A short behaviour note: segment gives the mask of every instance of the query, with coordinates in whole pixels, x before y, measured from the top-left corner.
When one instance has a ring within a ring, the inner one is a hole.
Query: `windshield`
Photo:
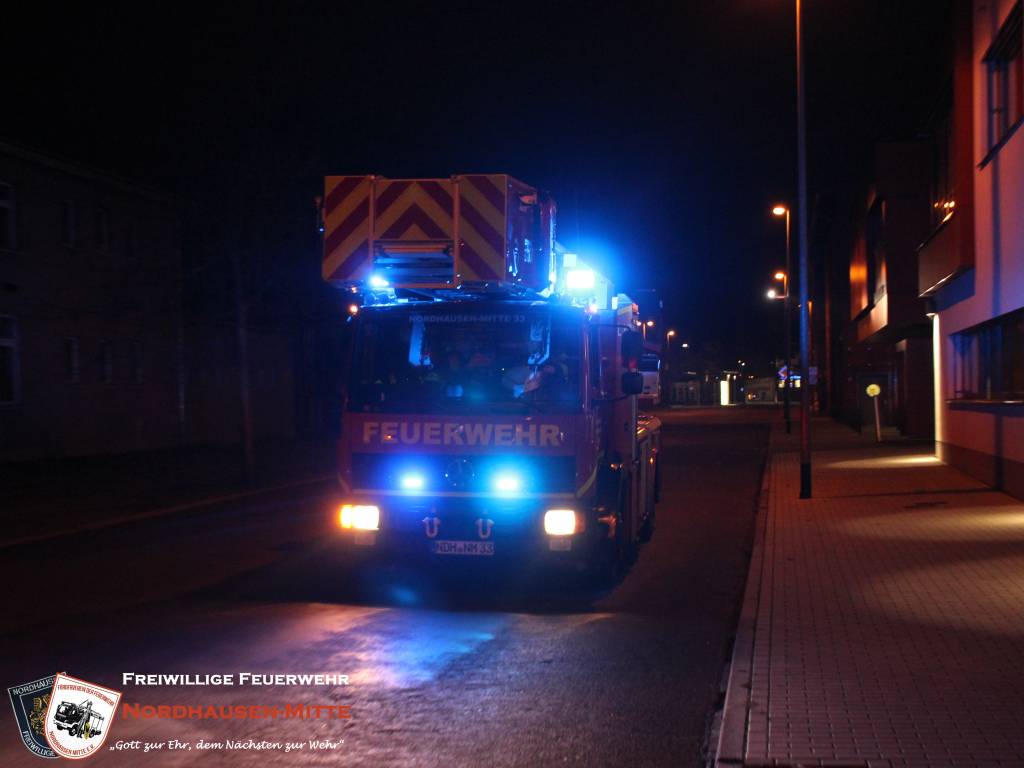
[[[352,410],[408,412],[454,411],[516,411],[534,407],[540,410],[571,410],[578,407],[582,327],[568,318],[559,318],[548,311],[531,307],[481,311],[459,309],[366,312],[359,320],[354,363],[349,390],[349,405]]]

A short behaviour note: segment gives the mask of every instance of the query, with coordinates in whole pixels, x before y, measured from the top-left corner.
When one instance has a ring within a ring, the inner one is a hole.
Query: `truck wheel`
[[[623,483],[620,488],[617,507],[618,515],[614,538],[603,541],[597,554],[592,572],[595,585],[601,588],[609,588],[615,586],[625,574],[637,555],[637,541],[633,535],[630,505],[630,494],[628,485]]]
[[[647,511],[647,515],[641,528],[639,533],[641,542],[646,543],[650,541],[653,536],[655,527],[655,509],[652,503]]]
[[[662,482],[662,474],[660,470],[660,456],[657,456],[655,463],[655,481],[654,486],[655,490],[654,495],[655,504],[661,500]]]
[[[619,522],[616,528],[616,546],[620,567],[623,572],[635,561],[638,551],[638,544],[634,534],[634,528],[633,511],[631,507],[631,490],[625,483],[620,491],[619,502]]]

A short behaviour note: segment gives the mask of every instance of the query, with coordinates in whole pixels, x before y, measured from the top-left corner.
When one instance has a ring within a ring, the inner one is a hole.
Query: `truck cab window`
[[[472,411],[517,411],[530,404],[550,410],[571,410],[579,407],[580,370],[583,343],[576,324],[560,319],[548,309],[503,310],[493,313],[460,314],[448,308],[443,311],[409,308],[401,310],[365,311],[356,329],[356,357],[349,389],[350,407],[355,410],[396,410],[404,412],[430,412],[468,409]]]

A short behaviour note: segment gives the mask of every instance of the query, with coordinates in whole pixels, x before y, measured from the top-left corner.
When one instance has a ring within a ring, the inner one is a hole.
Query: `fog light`
[[[342,528],[361,530],[379,530],[379,508],[374,505],[352,505],[346,504],[341,507],[340,514],[340,524]]]
[[[568,509],[554,509],[546,511],[544,519],[544,529],[547,534],[553,536],[567,536],[576,533],[576,516],[574,510]]]

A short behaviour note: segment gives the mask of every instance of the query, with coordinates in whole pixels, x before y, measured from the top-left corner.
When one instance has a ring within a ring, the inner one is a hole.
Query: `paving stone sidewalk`
[[[814,499],[799,501],[799,455],[796,437],[774,432],[764,487],[759,529],[730,676],[717,759],[718,765],[919,766],[1024,766],[1024,503],[990,489],[932,458],[930,446],[878,445],[833,421],[814,421]]]

